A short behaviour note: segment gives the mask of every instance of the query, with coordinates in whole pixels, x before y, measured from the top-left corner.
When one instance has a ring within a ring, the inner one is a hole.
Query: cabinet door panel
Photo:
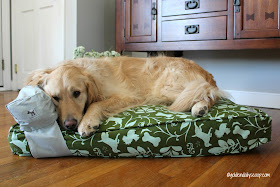
[[[152,9],[154,8],[156,12],[156,0],[126,0],[125,11],[125,39],[127,43],[132,42],[151,42],[156,41],[156,27],[157,17],[156,15],[152,15]]]
[[[240,0],[241,3],[240,8],[240,12],[235,11],[235,38],[258,38],[275,37],[279,37],[279,4],[278,0]]]

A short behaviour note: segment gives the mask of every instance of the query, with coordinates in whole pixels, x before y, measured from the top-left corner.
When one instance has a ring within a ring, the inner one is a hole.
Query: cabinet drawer
[[[202,18],[192,19],[180,20],[166,21],[162,22],[162,41],[174,41],[195,40],[206,40],[221,39],[225,39],[227,38],[226,34],[228,33],[226,32],[227,26],[227,16],[221,16],[217,17]]]
[[[227,10],[227,0],[162,0],[162,16],[171,16],[188,14],[199,13],[222,11]]]

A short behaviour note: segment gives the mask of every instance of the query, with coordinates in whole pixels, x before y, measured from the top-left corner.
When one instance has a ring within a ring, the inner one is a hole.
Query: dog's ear
[[[42,87],[44,87],[44,85],[46,85],[48,77],[48,75],[54,70],[52,69],[47,69],[45,70],[37,70],[32,72],[27,78],[25,82],[25,85],[31,85],[33,86],[38,85]]]
[[[104,98],[101,92],[99,84],[98,84],[92,75],[86,73],[85,76],[86,77],[85,84],[87,88],[88,99],[87,100],[87,105],[88,107],[91,103],[100,101],[104,100]]]

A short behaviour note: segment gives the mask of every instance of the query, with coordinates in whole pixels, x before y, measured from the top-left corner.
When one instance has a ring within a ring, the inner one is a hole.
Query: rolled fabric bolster
[[[71,156],[72,154],[68,148],[65,141],[63,137],[60,129],[56,121],[57,117],[56,109],[50,97],[41,89],[37,86],[34,87],[30,86],[25,86],[19,93],[18,97],[13,101],[6,105],[6,107],[20,126],[20,129],[24,131],[27,140],[30,148],[31,154],[36,158],[52,157]]]

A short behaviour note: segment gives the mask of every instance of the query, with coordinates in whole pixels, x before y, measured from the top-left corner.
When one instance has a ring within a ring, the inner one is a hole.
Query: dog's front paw
[[[197,117],[201,117],[208,114],[208,107],[206,102],[202,101],[197,103],[192,107],[191,111],[192,115],[192,116]]]
[[[83,119],[79,125],[78,128],[78,133],[83,137],[88,137],[93,135],[98,129],[99,125],[99,121],[97,120],[91,120]]]

